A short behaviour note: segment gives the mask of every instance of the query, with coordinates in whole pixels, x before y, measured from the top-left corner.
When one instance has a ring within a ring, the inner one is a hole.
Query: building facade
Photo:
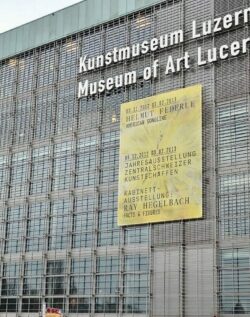
[[[227,30],[195,39],[191,35],[192,20],[200,23],[250,7],[250,0],[219,0],[199,1],[189,0],[139,1],[85,0],[73,6],[0,35],[0,215],[1,233],[0,316],[39,316],[43,301],[49,306],[60,307],[66,316],[138,316],[169,317],[250,315],[250,175],[249,164],[250,146],[249,113],[250,103],[249,52],[208,64],[203,67],[199,66],[191,59],[192,68],[146,81],[139,77],[135,84],[91,96],[78,98],[78,82],[87,79],[92,82],[136,69],[139,74],[157,58],[164,66],[170,54],[178,59],[186,50],[193,54],[199,46],[205,51],[212,47],[219,47],[250,36],[249,25],[240,20],[238,25]],[[203,219],[119,227],[117,221],[120,120],[120,107],[122,103],[193,85],[201,84],[203,88],[203,116],[202,129],[203,153]],[[184,30],[185,41],[174,46],[79,74],[79,58],[84,55],[94,57],[110,51],[115,47],[127,47],[179,29]]]

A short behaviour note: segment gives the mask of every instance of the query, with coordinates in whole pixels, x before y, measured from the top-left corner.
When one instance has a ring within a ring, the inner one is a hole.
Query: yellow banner
[[[190,87],[122,104],[121,109],[120,159],[119,174],[118,225],[129,225],[189,219],[202,218],[202,85],[196,85]]]

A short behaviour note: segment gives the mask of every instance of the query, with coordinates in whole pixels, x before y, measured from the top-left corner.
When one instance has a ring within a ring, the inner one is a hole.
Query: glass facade
[[[140,76],[136,84],[91,97],[77,98],[78,82],[87,79],[92,82],[136,69],[140,73],[157,58],[161,65],[165,65],[169,54],[179,58],[184,51],[194,52],[199,45],[204,49],[224,44],[249,36],[248,24],[215,36],[191,40],[191,24],[194,19],[201,22],[211,18],[211,9],[215,16],[222,16],[234,10],[246,8],[246,1],[213,0],[207,1],[166,0],[145,9],[28,51],[0,62],[0,254],[0,317],[10,314],[40,316],[43,302],[50,306],[61,308],[66,316],[84,315],[129,316],[136,315],[161,317],[234,315],[239,314],[250,314],[250,202],[249,135],[249,54],[221,61],[206,67],[193,66],[190,70],[146,81]],[[203,85],[203,196],[204,218],[197,220],[124,227],[117,227],[117,204],[119,163],[120,107],[121,103],[196,84]],[[185,43],[81,74],[78,73],[80,56],[94,57],[118,47],[131,46],[178,29],[185,29]]]

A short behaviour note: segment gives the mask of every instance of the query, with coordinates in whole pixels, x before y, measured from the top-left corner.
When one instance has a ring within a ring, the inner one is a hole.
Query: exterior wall
[[[70,35],[80,31],[123,16],[131,12],[139,10],[151,5],[161,2],[160,0],[83,0],[81,2],[26,24],[9,31],[0,34],[0,59],[6,58],[48,43]]]
[[[249,169],[249,54],[203,67],[193,66],[191,70],[145,82],[141,81],[134,85],[95,97],[77,99],[77,81],[87,79],[93,81],[123,73],[132,69],[141,70],[157,57],[163,66],[169,54],[179,58],[184,51],[195,52],[199,45],[205,50],[249,36],[248,26],[234,29],[216,36],[192,40],[190,26],[193,19],[199,23],[249,6],[247,1],[212,1],[161,1],[153,7],[152,2],[131,2],[135,7],[124,7],[119,16],[150,3],[150,7],[123,17],[110,14],[104,19],[117,18],[105,24],[81,31],[82,25],[71,26],[62,34],[59,26],[50,38],[44,27],[39,42],[24,41],[26,48],[15,42],[2,56],[14,55],[0,63],[0,158],[1,290],[0,316],[38,316],[43,300],[50,305],[62,308],[67,316],[146,316],[193,317],[232,316],[239,302],[243,306],[245,315],[250,314],[249,286],[250,277]],[[200,220],[153,224],[119,228],[116,223],[119,151],[120,103],[196,84],[203,84],[203,186],[204,218]],[[114,47],[123,47],[179,29],[184,28],[186,40],[183,44],[129,61],[78,75],[79,56],[87,54],[91,57],[107,52]],[[29,29],[47,21],[48,17],[26,25]],[[64,11],[73,19],[77,6],[73,6],[71,11]],[[33,42],[33,48],[15,56],[19,52],[31,47]],[[25,37],[25,26],[19,30]],[[13,30],[5,36],[12,39]],[[145,19],[142,26],[139,22],[141,17]],[[71,31],[71,35],[60,39]],[[65,13],[61,10],[55,16]],[[43,46],[44,41],[52,42]],[[97,19],[95,24],[103,22]]]

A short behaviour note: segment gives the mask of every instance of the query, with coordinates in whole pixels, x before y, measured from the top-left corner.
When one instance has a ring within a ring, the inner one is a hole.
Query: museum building
[[[250,137],[249,120],[250,98],[250,0],[83,0],[76,4],[6,32],[0,35],[0,316],[40,317],[43,304],[61,309],[64,316],[73,317],[79,316],[202,317],[250,315]],[[165,192],[157,192],[157,185],[167,183]]]

